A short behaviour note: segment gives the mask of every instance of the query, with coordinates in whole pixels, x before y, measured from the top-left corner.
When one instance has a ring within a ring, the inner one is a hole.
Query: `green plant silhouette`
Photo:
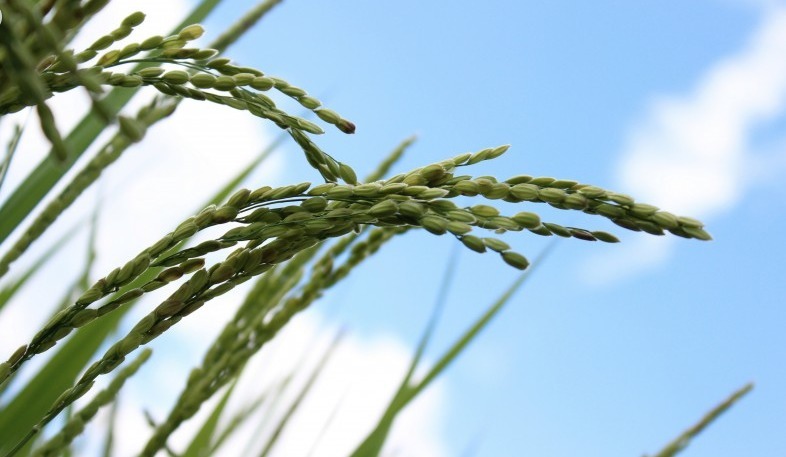
[[[34,337],[0,363],[0,455],[67,455],[74,439],[83,432],[100,408],[113,404],[125,381],[152,355],[146,345],[220,295],[231,293],[241,304],[187,378],[166,419],[152,425],[152,434],[139,450],[139,455],[150,456],[169,450],[168,439],[213,397],[221,397],[185,449],[176,453],[183,456],[214,455],[252,412],[269,406],[261,397],[246,410],[232,413],[225,406],[249,359],[267,346],[289,322],[391,240],[416,229],[455,238],[456,243],[478,253],[489,253],[525,273],[419,377],[414,376],[436,319],[431,321],[393,399],[367,437],[359,436],[355,456],[379,455],[397,414],[422,392],[484,328],[527,277],[531,262],[494,234],[516,231],[519,236],[550,236],[616,243],[614,234],[544,221],[533,209],[537,204],[603,217],[626,229],[709,241],[702,222],[635,201],[632,197],[573,180],[523,175],[501,178],[473,175],[473,165],[502,156],[509,146],[495,146],[389,176],[390,168],[413,141],[406,140],[386,158],[372,174],[360,180],[351,166],[322,150],[313,138],[331,129],[352,135],[356,125],[288,81],[237,63],[223,53],[280,1],[266,1],[255,6],[205,49],[191,44],[204,33],[199,23],[221,2],[202,0],[173,33],[137,38],[134,28],[146,19],[140,11],[129,16],[85,49],[72,49],[69,44],[79,30],[110,2],[106,0],[3,1],[0,28],[0,116],[33,109],[51,149],[49,154],[0,201],[0,275],[5,281],[0,294],[0,310],[13,299],[19,289],[50,259],[61,242],[21,271],[16,264],[45,233],[62,222],[60,218],[131,145],[144,140],[148,129],[173,115],[184,98],[214,105],[214,111],[237,109],[276,125],[300,150],[318,183],[238,188],[267,152],[217,191],[209,204],[99,279],[91,279],[92,252],[79,282]],[[61,132],[48,102],[62,92],[83,90],[91,97],[91,110],[70,132]],[[336,338],[257,454],[274,453],[276,441],[340,341]],[[751,388],[747,386],[657,455],[674,455],[709,422]],[[141,87],[153,88],[159,93],[133,115],[118,114]],[[118,327],[122,318],[149,296],[158,303],[129,328]],[[23,129],[35,128],[19,126],[3,158],[0,185],[14,159]],[[306,115],[289,114],[276,103],[285,98],[296,101]],[[520,211],[504,215],[494,201],[518,204]],[[93,388],[95,381],[107,375],[113,379],[104,389]],[[77,410],[74,403],[86,394],[91,399]],[[247,281],[251,286],[242,292],[232,290]],[[44,363],[27,364],[47,353]],[[109,426],[107,436],[122,432]],[[217,233],[200,242],[194,237]],[[118,45],[126,36],[136,41]]]

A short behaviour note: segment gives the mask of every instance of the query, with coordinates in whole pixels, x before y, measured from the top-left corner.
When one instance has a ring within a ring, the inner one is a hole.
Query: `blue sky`
[[[400,140],[416,132],[420,138],[398,169],[403,170],[459,153],[505,143],[514,145],[507,155],[477,172],[503,176],[522,173],[572,178],[632,194],[645,201],[703,218],[716,240],[707,244],[679,239],[655,243],[592,218],[562,214],[536,207],[551,219],[594,228],[614,229],[624,241],[619,247],[564,240],[511,305],[448,374],[444,436],[451,456],[477,443],[474,455],[637,455],[655,451],[726,395],[749,380],[757,381],[756,390],[694,443],[685,456],[783,455],[786,441],[779,430],[786,420],[786,372],[783,368],[784,272],[774,262],[784,254],[777,232],[784,219],[784,78],[782,64],[771,61],[775,50],[783,50],[783,4],[708,0],[692,2],[429,2],[288,2],[279,8],[235,50],[260,67],[309,89],[359,126],[352,138],[331,133],[319,140],[326,150],[364,171]],[[413,342],[423,324],[454,241],[417,235],[395,242],[366,268],[329,296],[322,309],[361,334],[391,331]],[[455,287],[434,348],[443,346],[514,278],[496,258],[462,251]],[[534,257],[545,244],[535,236],[508,237],[518,250]],[[287,163],[286,176],[301,177],[302,169]],[[369,301],[367,293],[382,288],[387,297]]]
[[[715,0],[642,2],[511,2],[388,2],[291,0],[284,2],[227,54],[243,64],[253,66],[303,87],[359,126],[353,137],[331,131],[316,140],[324,149],[364,174],[403,139],[417,133],[418,140],[395,170],[404,171],[465,152],[508,143],[513,146],[505,156],[474,168],[473,174],[506,177],[519,173],[574,179],[623,192],[675,212],[703,219],[715,240],[654,239],[581,214],[574,215],[535,205],[507,209],[538,211],[547,221],[615,232],[623,241],[618,246],[564,239],[490,327],[400,424],[397,441],[403,455],[548,456],[628,456],[654,452],[739,386],[755,380],[756,390],[692,443],[685,457],[786,454],[786,372],[784,368],[786,275],[776,262],[786,254],[780,231],[785,220],[786,124],[786,5],[776,1]],[[367,373],[369,383],[394,386],[429,314],[456,241],[415,232],[392,242],[361,270],[331,291],[290,337],[306,346],[316,327],[347,326],[353,337],[335,372]],[[194,176],[212,176],[218,183],[248,159],[277,132],[237,112],[215,117],[216,110],[193,103],[171,121],[190,132],[188,139],[152,129],[148,146],[123,159],[127,170],[107,177],[101,190],[123,187],[135,198],[107,208],[101,224],[108,258],[99,260],[100,269],[109,269],[139,251],[140,246],[111,243],[124,230],[152,241],[182,218],[183,192],[193,197],[211,192]],[[428,356],[433,360],[518,274],[495,257],[459,250],[455,282]],[[319,180],[293,145],[287,145],[248,186]],[[206,309],[174,339],[197,347],[220,315]],[[254,1],[229,1],[206,23],[209,40]],[[534,259],[550,240],[515,232],[504,238],[519,251]],[[173,1],[149,10],[148,23],[175,21],[184,2]],[[145,220],[145,210],[158,214],[150,224],[128,228],[128,213]],[[375,412],[347,401],[360,422],[373,420]],[[161,389],[176,389],[171,380],[153,379]],[[166,360],[164,367],[180,363],[186,370],[194,360]],[[381,390],[368,393],[382,403]]]

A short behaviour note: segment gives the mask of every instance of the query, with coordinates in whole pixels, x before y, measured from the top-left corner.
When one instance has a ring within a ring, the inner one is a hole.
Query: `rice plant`
[[[419,230],[452,238],[459,247],[491,256],[524,273],[421,377],[414,376],[434,324],[430,324],[390,404],[367,436],[357,436],[356,456],[380,455],[396,416],[454,360],[506,303],[534,266],[497,235],[563,237],[590,242],[617,243],[612,233],[545,221],[536,211],[540,205],[607,219],[626,230],[705,241],[712,239],[700,221],[636,201],[633,197],[574,180],[521,174],[499,178],[479,175],[475,166],[506,154],[506,144],[450,157],[392,176],[389,170],[412,141],[403,141],[370,176],[360,179],[351,166],[321,149],[315,138],[329,130],[351,135],[357,126],[298,86],[232,60],[225,50],[280,1],[261,1],[207,47],[192,45],[205,31],[199,23],[221,2],[202,0],[176,30],[152,36],[138,36],[134,29],[146,19],[139,11],[114,24],[83,49],[70,47],[73,39],[109,0],[3,1],[0,28],[0,115],[34,111],[40,124],[19,126],[2,162],[2,178],[12,167],[23,129],[39,129],[50,145],[50,154],[9,190],[0,208],[0,275],[4,280],[0,310],[52,255],[52,250],[28,267],[19,268],[31,249],[133,144],[145,140],[147,130],[175,115],[183,98],[213,105],[216,115],[227,109],[240,110],[276,126],[303,153],[299,160],[319,181],[277,186],[255,183],[249,188],[237,188],[257,163],[217,189],[211,202],[147,246],[130,239],[138,253],[96,279],[90,276],[90,254],[81,279],[30,341],[18,341],[18,349],[0,362],[0,455],[71,455],[74,441],[84,432],[100,434],[99,425],[90,422],[100,409],[112,406],[127,380],[144,367],[152,352],[144,347],[224,293],[240,304],[211,344],[199,364],[180,382],[181,390],[166,418],[151,422],[151,436],[135,451],[139,455],[216,455],[249,415],[270,406],[262,398],[226,421],[226,404],[250,359],[271,345],[290,322],[391,240]],[[92,109],[70,132],[62,132],[49,104],[54,97],[69,91],[84,91],[89,97]],[[329,349],[263,444],[251,453],[267,456],[332,353]],[[208,405],[212,410],[184,449],[171,449],[169,439]],[[709,422],[750,388],[745,388],[657,456],[673,455]],[[119,114],[139,88],[153,88],[157,94],[132,115]],[[280,108],[282,99],[294,100],[303,110],[296,115]],[[134,308],[144,312],[132,325],[119,326]],[[112,455],[111,436],[124,432],[109,425],[105,455]],[[95,386],[103,378],[112,378],[102,389]],[[511,203],[520,209],[505,214]],[[277,392],[258,392],[275,398]]]

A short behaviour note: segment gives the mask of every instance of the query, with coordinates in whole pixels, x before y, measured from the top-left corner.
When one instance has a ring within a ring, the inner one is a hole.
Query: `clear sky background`
[[[509,209],[539,211],[547,221],[615,232],[623,241],[618,246],[563,239],[499,317],[399,425],[395,441],[400,455],[545,456],[636,456],[657,450],[739,386],[754,380],[757,388],[695,441],[684,456],[786,455],[785,272],[777,259],[786,257],[781,234],[786,200],[786,4],[776,1],[715,0],[639,2],[605,1],[392,2],[291,0],[285,2],[226,54],[308,90],[359,127],[352,137],[332,130],[316,141],[327,151],[364,174],[403,139],[417,133],[418,140],[395,170],[403,171],[467,152],[510,142],[508,154],[473,171],[505,178],[519,173],[573,179],[626,193],[672,212],[701,218],[715,239],[708,243],[627,232],[599,218],[564,213],[539,204]],[[305,315],[290,338],[296,348],[325,347],[313,337],[343,325],[351,334],[329,382],[311,408],[330,410],[339,402],[362,430],[396,383],[429,314],[456,241],[418,232],[394,241]],[[126,169],[107,177],[101,189],[128,188],[126,200],[107,206],[102,222],[103,269],[107,271],[143,248],[111,242],[124,232],[155,240],[211,193],[204,182],[221,182],[276,135],[275,130],[241,114],[191,103],[171,121],[189,135],[154,127],[148,144],[118,165]],[[518,276],[495,255],[480,255],[461,249],[448,305],[428,355],[432,360]],[[319,180],[293,144],[287,144],[247,186]],[[223,311],[206,310],[167,341],[197,348]],[[148,11],[151,33],[162,33],[155,25],[175,23],[186,1],[124,5]],[[254,2],[231,0],[207,22],[208,41]],[[535,259],[550,240],[515,232],[504,238],[517,250]],[[341,455],[358,432],[323,446],[321,455]],[[129,226],[129,213],[143,221],[146,215],[159,214],[149,225]],[[281,455],[296,455],[297,433],[287,440]],[[189,367],[199,357],[195,355],[162,362]],[[348,375],[368,378],[369,388],[343,382]],[[170,386],[152,371],[145,375],[164,391]],[[320,428],[305,417],[295,424]],[[188,159],[178,175],[169,170]]]
[[[518,173],[572,178],[620,191],[672,211],[703,218],[716,240],[706,243],[676,239],[658,239],[623,231],[604,221],[537,208],[550,220],[615,231],[624,242],[614,246],[564,240],[492,327],[447,375],[442,429],[448,456],[470,449],[480,456],[523,455],[638,455],[656,450],[734,389],[753,379],[757,389],[695,442],[685,456],[782,455],[786,452],[786,370],[784,366],[786,274],[776,259],[785,257],[780,233],[785,204],[786,7],[779,2],[689,1],[430,2],[292,1],[280,7],[236,49],[256,65],[309,89],[359,125],[353,138],[330,133],[319,144],[360,170],[370,170],[376,158],[413,132],[420,138],[398,169],[403,170],[466,151],[507,143],[514,145],[505,157],[482,166],[485,173],[504,177]],[[454,241],[415,235],[396,241],[319,307],[360,334],[392,332],[411,342],[422,327]],[[458,275],[435,347],[444,344],[515,277],[496,258],[461,251]],[[543,249],[543,240],[516,233],[505,239],[532,258]],[[287,161],[285,176],[298,180],[303,170]],[[385,297],[369,300],[367,291],[386,290]]]

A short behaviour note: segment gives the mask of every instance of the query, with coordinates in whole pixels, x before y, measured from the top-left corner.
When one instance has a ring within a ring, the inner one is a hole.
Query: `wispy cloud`
[[[758,126],[784,113],[786,97],[786,6],[769,5],[763,9],[762,20],[739,52],[719,60],[698,78],[691,92],[681,95],[662,95],[654,98],[639,121],[631,129],[618,166],[618,177],[621,187],[643,201],[657,205],[676,213],[706,219],[730,209],[740,200],[750,182],[754,152],[753,136]],[[591,280],[604,281],[620,277],[621,272],[630,275],[666,261],[674,246],[673,239],[663,239],[631,242],[609,254],[592,260],[596,267]]]

